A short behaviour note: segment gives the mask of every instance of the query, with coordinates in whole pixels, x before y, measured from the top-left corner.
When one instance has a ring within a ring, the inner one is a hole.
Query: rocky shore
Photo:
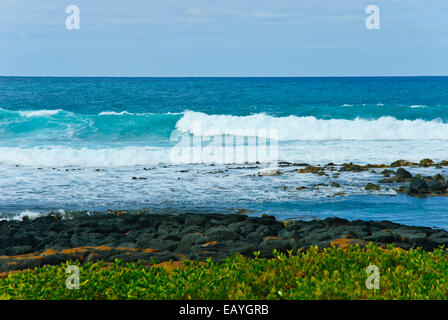
[[[417,163],[404,160],[398,160],[388,165],[384,164],[373,164],[361,165],[350,163],[346,163],[339,165],[331,163],[321,166],[313,166],[306,164],[296,164],[285,162],[280,163],[281,168],[298,166],[303,168],[297,170],[298,174],[310,173],[322,176],[337,178],[342,172],[350,172],[359,173],[368,171],[375,174],[380,174],[384,177],[378,180],[378,183],[367,183],[364,187],[365,190],[372,191],[378,191],[386,187],[392,189],[396,192],[418,197],[437,196],[448,196],[448,179],[440,173],[430,176],[419,174],[412,175],[406,168],[430,168],[441,169],[448,166],[448,161],[445,160],[438,163],[434,162],[432,159],[426,158]],[[340,187],[339,183],[333,182],[331,187]],[[297,187],[296,190],[308,189],[306,187]],[[281,170],[276,170],[276,175],[282,174]]]
[[[259,251],[259,257],[271,257],[274,249],[281,251],[304,249],[316,245],[320,248],[335,246],[345,247],[352,244],[366,245],[369,241],[384,246],[392,243],[404,249],[421,247],[425,250],[431,250],[442,245],[448,245],[448,232],[426,227],[412,227],[385,221],[378,222],[357,220],[352,222],[337,218],[328,218],[324,220],[302,221],[277,221],[273,216],[253,217],[242,214],[182,214],[178,215],[164,214],[141,214],[122,211],[90,215],[83,213],[62,217],[58,214],[51,214],[31,220],[17,221],[0,221],[0,272],[33,268],[48,264],[53,265],[70,260],[79,260],[83,262],[91,262],[99,260],[110,262],[120,259],[126,261],[140,261],[150,264],[189,259],[196,259],[202,261],[210,257],[218,261],[237,252],[251,258],[254,252]]]

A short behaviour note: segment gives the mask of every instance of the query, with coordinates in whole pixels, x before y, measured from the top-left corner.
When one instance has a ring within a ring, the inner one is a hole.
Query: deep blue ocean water
[[[179,141],[173,138],[173,133],[190,134],[194,137],[231,137],[237,146],[242,131],[253,132],[259,129],[276,130],[278,140],[278,160],[316,164],[353,162],[360,163],[389,163],[398,159],[417,161],[427,157],[437,160],[448,160],[448,77],[346,78],[32,78],[0,77],[0,212],[4,214],[29,214],[51,210],[93,210],[150,208],[156,210],[232,211],[238,208],[249,208],[256,214],[269,213],[282,217],[322,217],[335,215],[352,219],[385,219],[411,224],[436,226],[448,228],[448,201],[444,198],[417,199],[397,194],[390,188],[375,194],[362,189],[366,182],[375,182],[375,174],[342,175],[332,180],[341,182],[344,195],[339,197],[330,187],[301,193],[294,191],[296,186],[316,184],[320,178],[313,175],[288,174],[261,177],[257,174],[265,164],[261,161],[259,168],[242,168],[238,161],[219,163],[173,163],[169,154]],[[415,169],[433,175],[436,169]],[[240,143],[247,143],[250,132]]]

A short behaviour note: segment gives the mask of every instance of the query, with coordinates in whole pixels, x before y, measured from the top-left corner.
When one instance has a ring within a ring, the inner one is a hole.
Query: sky
[[[197,0],[0,0],[0,75],[5,76],[375,76],[448,75],[448,0]],[[380,11],[380,29],[369,30],[365,26],[367,5],[376,5]],[[74,4],[80,9],[80,29],[66,29],[66,7]]]

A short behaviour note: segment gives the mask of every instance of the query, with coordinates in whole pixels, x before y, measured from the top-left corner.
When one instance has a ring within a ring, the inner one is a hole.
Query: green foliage
[[[406,250],[390,247],[383,249],[370,244],[365,248],[350,246],[344,249],[335,247],[319,250],[316,246],[306,251],[300,249],[295,255],[290,252],[286,254],[275,252],[273,259],[250,259],[237,255],[228,258],[218,264],[209,259],[204,263],[186,262],[180,267],[147,267],[139,263],[125,263],[117,260],[114,264],[69,262],[56,266],[47,266],[29,271],[14,273],[0,279],[0,299],[446,299],[448,295],[448,264],[447,249],[441,248],[429,253],[420,249]],[[79,266],[80,274],[80,289],[66,290],[65,282],[68,275],[65,271],[66,267],[72,264]],[[378,265],[380,272],[380,289],[367,290],[366,281],[368,275],[365,268],[370,265]]]

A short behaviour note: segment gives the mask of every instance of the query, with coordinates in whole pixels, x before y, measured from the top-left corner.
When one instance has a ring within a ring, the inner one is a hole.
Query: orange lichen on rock
[[[80,254],[89,252],[90,251],[107,251],[114,250],[123,251],[130,252],[128,251],[136,252],[136,251],[148,253],[157,252],[156,250],[149,248],[143,249],[123,247],[96,246],[84,246],[82,247],[78,247],[60,250],[48,249],[41,253],[38,252],[12,256],[0,256],[0,260],[7,260],[14,259],[18,260],[31,259],[41,259],[45,256],[51,256],[57,254],[62,254],[79,256]]]
[[[88,248],[84,247],[76,247],[78,248],[64,249],[59,253],[68,254],[74,254],[83,253],[88,251]]]
[[[53,249],[48,249],[46,250],[41,254],[44,255],[53,255],[59,252]]]
[[[217,241],[210,241],[212,242],[208,242],[202,245],[202,247],[205,247],[217,245]]]
[[[360,244],[364,244],[364,241],[363,241],[359,239],[351,239],[343,238],[339,238],[334,240],[329,243],[333,246],[337,246],[341,248],[346,248],[350,246],[351,245]]]

